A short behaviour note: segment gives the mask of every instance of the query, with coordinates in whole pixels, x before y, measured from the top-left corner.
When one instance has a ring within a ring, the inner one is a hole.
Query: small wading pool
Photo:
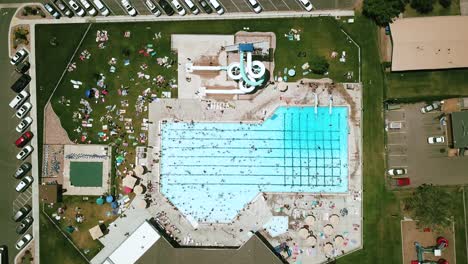
[[[271,117],[261,124],[229,123],[183,123],[166,122],[161,124],[162,155],[161,160],[161,191],[183,214],[188,215],[201,222],[230,222],[246,204],[252,200],[259,192],[295,192],[342,193],[348,191],[348,107],[333,107],[330,115],[329,107],[319,107],[316,114],[314,107],[279,107]]]

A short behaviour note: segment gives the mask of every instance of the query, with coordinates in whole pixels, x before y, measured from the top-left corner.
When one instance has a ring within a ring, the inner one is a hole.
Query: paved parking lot
[[[407,176],[411,179],[411,187],[415,187],[425,183],[430,183],[438,185],[447,185],[464,184],[468,183],[468,177],[466,177],[468,168],[468,157],[454,157],[448,158],[447,153],[448,149],[446,143],[443,144],[431,145],[427,143],[427,138],[431,136],[436,136],[445,135],[445,126],[440,125],[439,119],[442,113],[438,111],[431,113],[422,114],[419,109],[424,106],[423,102],[418,104],[405,105],[399,110],[386,111],[386,123],[393,122],[402,122],[402,128],[398,130],[387,130],[387,143],[386,147],[387,161],[387,168],[405,168],[409,171]]]

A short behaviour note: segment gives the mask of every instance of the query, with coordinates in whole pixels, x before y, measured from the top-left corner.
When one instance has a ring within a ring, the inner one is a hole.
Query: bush
[[[433,9],[433,7],[435,0],[411,0],[411,4],[410,2],[411,7],[418,11],[420,13],[425,14],[431,12]]]
[[[442,7],[446,8],[450,7],[451,3],[451,0],[439,0],[439,3]]]
[[[377,25],[381,26],[385,26],[392,22],[393,18],[397,17],[400,13],[404,11],[405,5],[405,0],[364,0],[363,7],[363,14],[370,18],[374,20]]]
[[[318,74],[323,74],[327,72],[329,67],[329,64],[325,57],[321,56],[315,56],[317,57],[313,57],[311,63],[311,69],[313,73]]]

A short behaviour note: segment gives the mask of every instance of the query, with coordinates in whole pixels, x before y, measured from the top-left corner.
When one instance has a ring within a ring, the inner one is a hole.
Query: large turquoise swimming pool
[[[312,107],[279,107],[271,117],[261,124],[231,123],[200,123],[166,122],[161,125],[162,148],[161,167],[161,192],[185,214],[201,222],[230,222],[240,210],[260,192],[285,192],[342,193],[348,191],[348,107],[333,107],[331,111],[326,107],[320,107],[316,110]]]

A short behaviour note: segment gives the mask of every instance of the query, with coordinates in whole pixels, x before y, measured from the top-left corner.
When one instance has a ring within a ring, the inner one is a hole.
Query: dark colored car
[[[27,217],[23,220],[21,222],[17,227],[16,229],[16,233],[20,235],[25,233],[29,228],[32,224],[34,219],[32,218],[34,217],[31,216]]]
[[[58,19],[62,16],[61,15],[56,8],[49,3],[44,3],[46,4],[43,4],[45,9],[56,19]]]
[[[211,14],[213,12],[212,8],[209,5],[205,0],[199,0],[199,3],[202,8],[207,14]]]
[[[175,12],[171,5],[165,0],[159,0],[159,4],[160,6],[163,10],[168,16],[172,16]]]
[[[32,132],[28,131],[24,133],[15,141],[15,145],[19,148],[21,148],[25,146],[33,137],[34,136]]]
[[[21,92],[24,88],[26,88],[29,83],[30,83],[31,79],[31,78],[29,75],[25,74],[23,74],[11,87],[12,90],[17,93]]]
[[[27,162],[25,162],[19,166],[15,172],[14,177],[14,178],[19,179],[26,175],[31,169],[32,167],[31,163]]]
[[[12,218],[13,221],[18,222],[22,220],[31,212],[32,208],[30,205],[24,205],[24,206],[20,208],[17,212]]]
[[[18,73],[23,74],[27,72],[30,68],[30,63],[26,61],[25,61],[21,63],[14,69],[18,72]]]
[[[6,245],[2,245],[1,247],[0,245],[0,263],[3,264],[8,264],[8,247]]]

